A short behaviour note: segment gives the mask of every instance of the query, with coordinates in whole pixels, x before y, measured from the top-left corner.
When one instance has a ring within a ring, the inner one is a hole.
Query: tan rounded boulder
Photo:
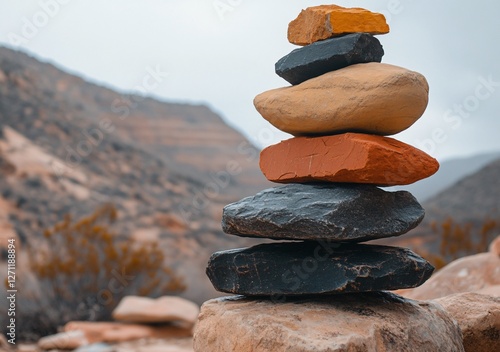
[[[352,183],[374,184],[381,186],[406,185],[430,176],[438,170],[439,164],[436,160],[418,149],[392,138],[356,133],[347,133],[338,135],[318,137],[295,137],[264,149],[260,156],[260,167],[266,178],[273,182],[284,183],[318,182],[318,181]]]
[[[367,63],[353,65],[315,77],[295,86],[274,89],[257,95],[254,100],[255,107],[264,118],[280,130],[296,136],[305,135],[328,135],[345,132],[359,132],[382,135],[392,135],[407,129],[421,117],[427,107],[429,87],[425,77],[419,73],[396,66],[380,63]]]
[[[87,345],[91,342],[87,338],[84,332],[79,330],[72,330],[74,331],[63,332],[41,338],[37,344],[40,349],[45,350],[73,350],[83,346]]]
[[[116,343],[141,339],[148,338],[182,338],[191,336],[191,329],[188,329],[172,325],[155,325],[153,326],[137,324],[131,324],[112,322],[78,322],[76,321],[67,323],[64,328],[64,334],[69,335],[78,333],[82,333],[88,343],[97,343],[101,342],[112,343]]]
[[[499,291],[500,279],[500,257],[497,250],[498,237],[490,247],[490,251],[486,253],[482,253],[458,259],[450,263],[437,272],[425,283],[421,286],[407,291],[403,293],[405,297],[421,300],[435,299],[453,294],[467,292],[475,292],[493,295],[497,295]]]
[[[440,303],[450,316],[457,321],[463,335],[463,344],[466,352],[485,352],[500,351],[500,298],[474,293],[461,293],[437,299],[433,302]]]
[[[493,255],[500,257],[500,236],[497,237],[497,238],[493,240],[489,246],[489,252]]]
[[[321,5],[312,7],[302,10],[298,17],[289,24],[288,31],[288,39],[290,43],[301,45],[307,45],[317,41],[351,33],[359,33],[384,34],[389,32],[389,27],[384,16],[379,13],[374,13],[362,8],[346,8],[335,5]]]
[[[463,351],[462,338],[459,328],[442,307],[431,302],[417,302],[387,293],[366,293],[364,294],[336,295],[306,299],[302,298],[289,301],[277,301],[228,297],[208,301],[202,306],[200,317],[195,329],[194,342],[194,351],[199,352],[323,352],[374,351],[425,351],[458,352]]]
[[[115,320],[123,322],[142,323],[165,323],[177,321],[186,323],[191,326],[195,323],[199,312],[199,308],[197,304],[183,298],[174,296],[165,296],[154,299],[146,297],[132,296],[126,296],[121,300],[119,304],[114,310],[112,315]]]

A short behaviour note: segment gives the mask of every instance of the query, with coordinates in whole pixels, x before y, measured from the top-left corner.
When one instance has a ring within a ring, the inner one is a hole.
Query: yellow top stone
[[[373,34],[385,34],[389,32],[389,27],[383,14],[373,12],[360,8],[346,8],[335,5],[320,5],[302,10],[298,17],[289,24],[288,31],[288,39],[290,43],[301,45],[307,45],[322,40],[351,33],[357,33],[361,32]]]

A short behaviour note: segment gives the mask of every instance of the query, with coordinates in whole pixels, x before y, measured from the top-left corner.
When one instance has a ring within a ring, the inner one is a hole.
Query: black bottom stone
[[[290,296],[332,294],[391,290],[416,287],[425,282],[432,274],[434,267],[424,259],[408,249],[396,247],[354,244],[336,244],[325,241],[298,242],[265,244],[248,248],[231,250],[214,253],[208,262],[207,275],[217,291],[250,296]]]
[[[275,65],[275,70],[278,75],[294,85],[299,84],[307,80],[335,70],[355,64],[373,62],[380,62],[384,53],[383,47],[375,37],[366,33],[356,33],[340,37],[319,41],[295,50],[279,60]]]

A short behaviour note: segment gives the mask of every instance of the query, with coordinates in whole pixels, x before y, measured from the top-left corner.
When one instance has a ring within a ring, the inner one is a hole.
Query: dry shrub
[[[479,226],[475,226],[471,223],[460,224],[455,222],[450,216],[439,225],[435,221],[431,225],[432,230],[440,239],[439,253],[436,255],[426,255],[426,257],[438,270],[450,262],[461,257],[467,256],[479,253],[486,252],[490,243],[494,240],[500,231],[500,221],[487,218]]]
[[[57,328],[70,321],[77,320],[104,321],[110,320],[112,311],[125,295],[156,296],[181,292],[186,289],[183,280],[176,275],[171,268],[165,266],[165,257],[157,243],[138,243],[131,239],[120,237],[110,231],[109,226],[117,219],[117,212],[114,206],[108,205],[102,207],[90,216],[74,221],[70,215],[66,215],[63,221],[44,231],[43,240],[28,249],[30,268],[36,279],[40,294],[36,300],[28,303],[29,309],[23,310],[21,319],[23,325],[20,330],[28,331],[37,336],[45,335],[56,332]]]

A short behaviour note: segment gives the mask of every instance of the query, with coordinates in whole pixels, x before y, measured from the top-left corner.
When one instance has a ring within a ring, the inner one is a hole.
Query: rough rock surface
[[[457,293],[470,292],[489,293],[498,292],[498,285],[500,285],[500,257],[496,251],[496,245],[491,245],[489,253],[483,253],[461,258],[452,262],[441,269],[422,286],[404,293],[405,296],[413,299],[424,300],[435,299]]]
[[[222,298],[208,301],[202,307],[199,321],[196,326],[194,340],[194,350],[198,352],[225,352],[229,351],[248,352],[339,352],[393,351],[404,352],[425,351],[458,352],[464,351],[459,327],[440,306],[430,302],[417,302],[387,293],[339,295],[321,298],[293,300],[278,304],[268,300],[251,300],[240,297]]]
[[[411,194],[404,191],[388,192],[371,185],[339,184],[288,184],[284,186],[267,189],[223,208],[222,227],[225,233],[248,237],[261,237],[275,239],[306,240],[326,239],[335,242],[359,242],[379,238],[401,235],[418,225],[423,218],[425,213],[421,206]]]
[[[424,152],[416,148],[392,138],[358,133],[345,133],[339,135],[316,137],[300,137],[292,138],[266,148],[261,152],[260,161],[260,167],[265,176],[271,181],[280,183],[315,182],[321,181],[332,182],[372,184],[384,186],[406,185],[428,177],[437,172],[439,168],[439,162]]]
[[[263,117],[280,130],[295,135],[327,135],[344,132],[363,132],[371,134],[389,135],[398,133],[406,129],[419,119],[427,107],[429,87],[425,77],[418,73],[396,66],[380,63],[367,63],[353,65],[315,77],[296,86],[274,89],[257,95],[254,101],[255,107]]]
[[[366,33],[357,33],[317,42],[295,50],[279,60],[275,65],[276,73],[290,83],[295,85],[328,72],[332,71],[355,64],[373,62],[380,62],[384,53],[383,47],[377,39],[371,35]]]
[[[378,13],[374,13],[362,8],[346,8],[335,5],[320,5],[302,10],[298,17],[289,24],[288,31],[288,39],[290,43],[301,45],[305,45],[332,37],[352,33],[357,33],[361,32],[375,34],[384,34],[389,32],[389,27],[384,16]]]
[[[136,324],[130,324],[110,322],[70,322],[65,325],[64,329],[65,333],[71,333],[77,331],[82,332],[89,343],[96,343],[100,342],[115,343],[147,338],[181,338],[191,336],[191,329],[187,329],[182,327],[171,325],[156,325],[152,326]]]
[[[154,299],[146,297],[128,296],[123,298],[113,312],[113,318],[117,321],[139,323],[166,323],[176,321],[180,321],[192,326],[196,322],[199,312],[199,306],[188,300],[174,296],[165,296]]]
[[[436,299],[434,302],[441,304],[451,317],[457,321],[463,335],[463,344],[466,352],[485,352],[500,351],[500,298],[474,293],[461,293]]]
[[[352,244],[341,245],[322,242],[307,241],[309,242],[296,242],[263,244],[248,248],[223,251],[214,253],[208,263],[207,274],[217,291],[252,296],[308,295],[359,292],[366,292],[414,287],[420,285],[430,277],[434,269],[428,262],[408,249],[395,247]]]

